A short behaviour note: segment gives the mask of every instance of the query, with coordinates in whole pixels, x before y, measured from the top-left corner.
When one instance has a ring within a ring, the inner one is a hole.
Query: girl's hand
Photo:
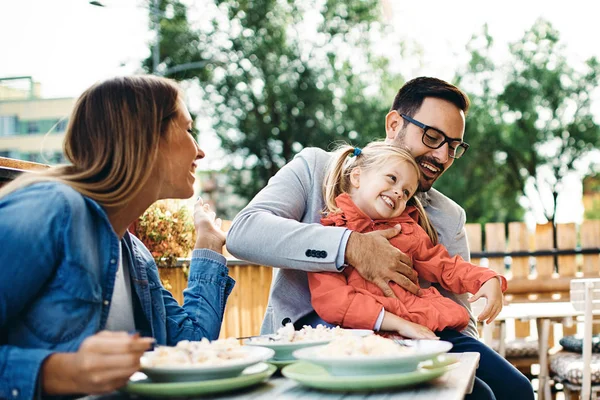
[[[409,321],[404,320],[404,323],[396,330],[401,336],[412,339],[431,339],[436,340],[440,339],[438,338],[433,331],[426,327]]]
[[[216,214],[210,208],[209,204],[204,204],[202,198],[199,197],[194,207],[194,223],[196,231],[196,241],[195,248],[198,249],[206,248],[222,254],[222,248],[226,241],[225,233],[221,229],[222,220],[220,218],[216,218]]]
[[[381,326],[381,330],[388,331],[397,331],[401,336],[412,339],[431,339],[435,340],[439,339],[432,330],[426,327],[406,320],[392,313],[385,311],[384,317]]]
[[[113,391],[125,385],[133,373],[140,369],[140,358],[151,346],[156,341],[152,338],[140,338],[139,334],[131,335],[125,332],[117,332],[101,331],[83,341],[77,352],[73,353],[55,353],[48,357],[42,366],[42,386],[44,393],[49,395],[72,394],[99,394]]]
[[[495,319],[502,309],[503,305],[503,295],[500,282],[498,278],[495,277],[485,282],[477,293],[468,300],[472,303],[482,297],[487,298],[486,305],[483,311],[479,314],[478,319],[480,321],[484,321],[489,324]]]

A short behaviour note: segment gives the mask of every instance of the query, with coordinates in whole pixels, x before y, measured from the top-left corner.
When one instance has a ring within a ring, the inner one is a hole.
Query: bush
[[[145,245],[150,251],[156,262],[159,267],[171,267],[176,265],[177,258],[188,257],[195,243],[195,231],[193,223],[193,218],[189,208],[176,200],[161,200],[150,206],[137,222],[135,229],[136,235]]]

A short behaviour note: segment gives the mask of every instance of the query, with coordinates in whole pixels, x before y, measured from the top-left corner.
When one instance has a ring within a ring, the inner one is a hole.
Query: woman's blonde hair
[[[335,203],[336,197],[343,193],[349,193],[351,188],[350,175],[353,169],[359,167],[363,171],[379,168],[393,160],[407,162],[416,170],[418,179],[420,175],[420,171],[416,162],[408,150],[381,142],[371,142],[364,148],[358,150],[354,147],[346,144],[339,147],[336,151],[333,160],[329,166],[325,179],[323,193],[327,212],[336,213],[342,212]],[[435,245],[438,241],[437,233],[430,222],[419,199],[414,196],[406,203],[415,206],[419,214],[419,224],[426,232]]]
[[[69,185],[83,195],[91,198],[106,207],[120,206],[130,201],[142,188],[149,178],[159,153],[159,142],[179,111],[180,90],[174,81],[154,76],[129,76],[110,79],[93,85],[79,97],[70,118],[63,145],[64,154],[71,164],[53,167],[43,171],[24,174],[0,190],[0,197],[25,186],[44,181],[56,181]]]

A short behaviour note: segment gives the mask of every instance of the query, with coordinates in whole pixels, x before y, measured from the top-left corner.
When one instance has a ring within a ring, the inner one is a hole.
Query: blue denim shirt
[[[39,374],[42,363],[52,352],[75,352],[84,339],[104,329],[108,315],[119,257],[119,240],[101,206],[66,185],[52,182],[43,182],[18,190],[0,199],[0,399],[30,399],[39,396]],[[161,285],[157,267],[148,249],[135,237],[127,233],[121,241],[124,257],[129,257],[131,281],[134,288],[133,302],[136,327],[142,335],[155,337],[158,344],[173,345],[182,339],[199,340],[204,337],[215,340],[219,334],[226,302],[235,282],[229,277],[224,256],[206,249],[194,251],[190,267],[188,287],[184,292],[184,307],[180,306],[168,291]]]

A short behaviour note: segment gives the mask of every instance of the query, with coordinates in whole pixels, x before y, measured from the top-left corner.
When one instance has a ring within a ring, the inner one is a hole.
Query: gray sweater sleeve
[[[329,153],[319,149],[307,148],[298,154],[292,161],[282,168],[242,211],[235,217],[227,237],[227,249],[236,257],[264,265],[308,271],[337,271],[335,263],[345,228],[337,227],[325,227],[320,224],[320,212],[323,208],[322,187],[324,174],[330,157]]]

